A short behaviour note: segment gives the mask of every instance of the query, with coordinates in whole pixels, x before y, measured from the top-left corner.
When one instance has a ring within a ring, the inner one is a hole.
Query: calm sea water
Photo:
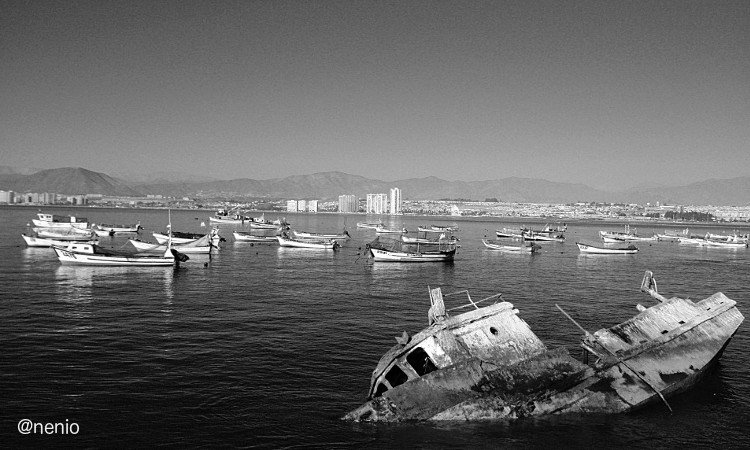
[[[221,229],[227,240],[215,257],[194,256],[180,268],[100,268],[61,266],[50,249],[26,248],[20,235],[38,211],[34,208],[2,207],[0,224],[0,390],[3,443],[11,445],[176,446],[440,448],[449,447],[750,447],[750,342],[744,322],[713,373],[695,390],[670,400],[672,414],[661,404],[630,414],[611,416],[563,416],[505,422],[463,423],[353,424],[338,419],[364,401],[374,364],[404,330],[413,333],[427,325],[428,287],[442,286],[444,293],[469,289],[474,299],[501,292],[548,347],[567,346],[575,356],[581,332],[554,307],[556,302],[589,331],[614,325],[636,314],[635,304],[653,305],[652,299],[638,291],[644,270],[654,271],[661,293],[701,299],[720,290],[736,301],[742,314],[750,316],[750,250],[700,249],[671,243],[640,243],[638,255],[580,256],[575,240],[595,240],[599,229],[622,229],[617,225],[570,223],[565,244],[546,242],[540,255],[510,255],[483,249],[481,238],[514,223],[408,217],[383,220],[414,231],[418,225],[458,223],[461,247],[453,264],[372,263],[362,250],[375,234],[355,227],[364,216],[284,214],[297,230],[335,233],[346,227],[354,238],[337,252],[234,243],[229,225]],[[142,223],[141,240],[152,240],[151,232],[165,230],[167,210],[147,210],[47,208],[43,212],[83,216],[96,223]],[[42,423],[75,424],[77,434],[21,435],[16,428],[21,419]],[[202,231],[211,211],[172,211],[173,230]],[[640,235],[664,230],[664,226],[638,226]],[[120,237],[103,242],[116,247],[126,242]]]

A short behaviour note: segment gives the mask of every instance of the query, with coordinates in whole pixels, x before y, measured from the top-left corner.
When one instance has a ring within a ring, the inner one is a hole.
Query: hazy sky
[[[167,171],[200,174],[221,179],[244,178],[264,179],[335,170],[388,181],[432,175],[450,180],[487,180],[513,176],[582,183],[605,189],[657,184],[678,185],[705,179],[750,176],[750,1],[438,1],[45,1],[0,1],[0,165],[47,168],[82,167],[110,174]]]

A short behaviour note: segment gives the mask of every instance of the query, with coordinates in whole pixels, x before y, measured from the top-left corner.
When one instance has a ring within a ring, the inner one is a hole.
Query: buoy
[[[206,227],[205,222],[201,222],[200,226],[203,227],[205,227],[205,225]]]

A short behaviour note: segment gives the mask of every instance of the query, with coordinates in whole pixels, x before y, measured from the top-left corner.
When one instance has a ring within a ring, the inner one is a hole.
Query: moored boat
[[[88,228],[88,220],[85,218],[73,216],[58,215],[43,213],[37,213],[37,218],[32,220],[34,226],[42,228],[70,228],[70,227],[83,229]]]
[[[495,230],[496,238],[502,238],[506,239],[511,238],[522,238],[522,231],[520,228],[514,229],[505,227],[505,228]]]
[[[65,247],[59,246],[52,246],[60,262],[65,265],[111,266],[166,266],[177,265],[181,262],[187,261],[189,257],[172,249],[171,246],[167,246],[167,250],[162,254],[158,255],[146,255],[103,248],[97,245],[85,243],[72,243]]]
[[[61,241],[87,241],[95,239],[95,233],[93,233],[91,229],[83,229],[71,227],[64,228],[64,227],[41,228],[35,227],[31,229],[39,238],[50,239]]]
[[[398,343],[383,355],[372,374],[369,391],[365,403],[346,414],[343,419],[357,421],[392,421],[417,420],[452,421],[514,419],[552,414],[623,413],[661,402],[671,411],[667,398],[694,387],[716,363],[744,319],[735,302],[719,292],[697,302],[675,297],[668,299],[658,293],[651,272],[646,272],[641,288],[660,303],[650,307],[637,305],[638,314],[625,322],[591,333],[585,331],[580,345],[588,356],[581,361],[573,358],[565,348],[550,349],[536,336],[511,303],[500,300],[499,294],[474,302],[469,296],[467,304],[447,309],[440,289],[430,289],[431,306],[428,313],[428,326],[410,337],[406,332],[396,339]],[[564,315],[582,329],[571,317],[560,308]]]
[[[220,247],[218,245],[214,245],[212,232],[197,239],[189,242],[178,244],[172,244],[172,248],[181,253],[190,254],[208,254],[214,251],[218,251]],[[129,242],[139,253],[166,253],[168,244],[154,244],[137,240],[130,239]]]
[[[383,227],[384,226],[382,222],[359,222],[355,225],[359,228],[375,229],[379,227]]]
[[[376,234],[387,234],[396,235],[407,234],[408,232],[406,228],[388,228],[384,226],[380,226],[375,228]]]
[[[194,241],[203,237],[207,233],[178,232],[174,231],[173,230],[171,239],[173,244],[177,245]],[[220,234],[220,230],[218,226],[216,226],[211,229],[210,235],[212,236],[212,244],[218,246],[220,242],[226,241]],[[159,245],[160,244],[166,244],[170,238],[168,230],[164,233],[151,233]]]
[[[92,229],[97,235],[101,237],[110,236],[117,234],[134,233],[138,233],[142,228],[139,221],[138,223],[126,225],[120,224],[92,224]]]
[[[292,230],[292,234],[296,237],[301,238],[329,239],[342,240],[346,240],[351,238],[350,234],[345,230],[341,233],[322,233],[304,232]]]
[[[277,235],[258,235],[250,233],[251,232],[234,231],[233,234],[235,241],[240,242],[266,243],[273,244],[278,243]]]
[[[47,238],[43,238],[34,236],[30,236],[22,233],[22,236],[28,247],[50,247],[54,245],[61,246],[66,246],[72,241],[59,240]],[[80,241],[76,240],[76,242],[86,243],[91,244],[97,244],[98,240],[93,239],[89,240]]]
[[[400,240],[388,239],[382,239],[379,237],[366,246],[374,261],[407,262],[448,262],[453,261],[457,248],[456,243],[430,243],[426,244],[416,243],[405,243]]]
[[[578,242],[575,242],[578,248],[581,253],[598,254],[634,254],[639,252],[638,248],[633,245],[623,246],[601,246]]]
[[[330,239],[306,238],[292,238],[286,232],[281,235],[276,236],[280,246],[285,247],[305,248],[316,249],[330,249],[334,250],[341,246],[336,240]]]
[[[507,245],[507,241],[493,241],[486,239],[482,239],[483,244],[489,249],[512,253],[528,253],[530,254],[538,252],[542,247],[540,245],[531,243],[524,243],[520,245]]]

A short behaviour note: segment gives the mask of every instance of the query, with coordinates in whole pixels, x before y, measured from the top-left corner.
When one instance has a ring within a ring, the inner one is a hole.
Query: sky
[[[577,183],[608,190],[750,176],[750,1],[676,1],[420,1],[281,1],[27,1],[5,0],[0,3],[0,165],[43,168],[80,167],[109,174],[176,172],[221,179],[268,179],[333,170],[385,181],[434,176],[455,182],[518,177]]]

